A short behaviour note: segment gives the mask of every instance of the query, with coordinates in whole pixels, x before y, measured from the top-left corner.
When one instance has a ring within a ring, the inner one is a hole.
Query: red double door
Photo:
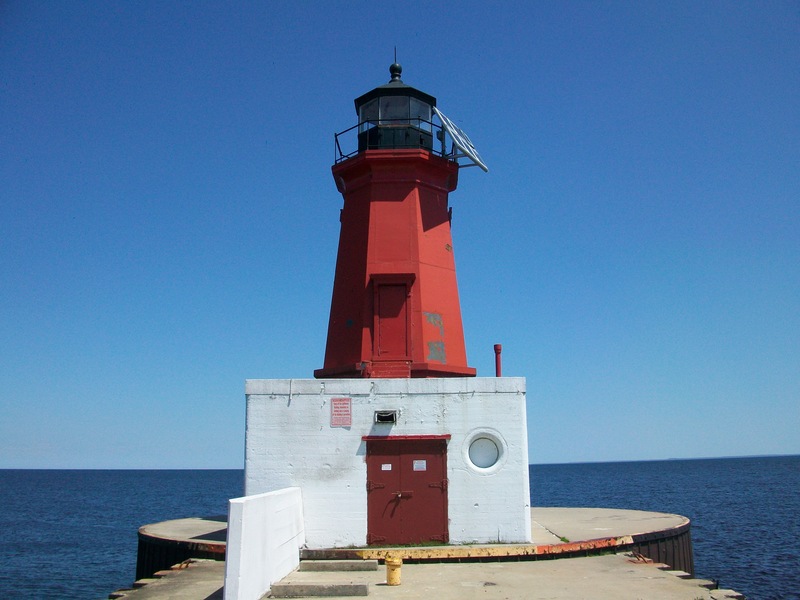
[[[367,438],[367,470],[368,530],[367,541],[369,545],[413,544],[435,541],[446,543],[448,538],[446,446],[446,438],[400,437],[394,438]]]

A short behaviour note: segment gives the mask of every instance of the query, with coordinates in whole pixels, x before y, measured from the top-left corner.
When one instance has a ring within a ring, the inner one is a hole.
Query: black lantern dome
[[[358,140],[358,152],[369,149],[380,149],[423,148],[431,151],[433,142],[432,110],[436,105],[436,98],[405,84],[401,79],[402,67],[395,62],[390,67],[391,80],[386,84],[378,87],[355,99],[355,108],[359,119]]]

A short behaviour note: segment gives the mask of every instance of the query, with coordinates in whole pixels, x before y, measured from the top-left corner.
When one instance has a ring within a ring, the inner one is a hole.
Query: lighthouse
[[[337,160],[331,172],[344,202],[324,365],[314,373],[316,377],[452,377],[475,376],[476,370],[468,366],[457,286],[448,196],[458,184],[459,164],[444,142],[447,129],[433,125],[437,99],[401,81],[402,67],[397,63],[390,65],[391,80],[354,100],[358,124],[336,136]],[[356,134],[355,148],[342,147],[351,137]]]
[[[282,514],[294,514],[295,541],[310,549],[417,544],[525,543],[531,540],[525,378],[517,377],[479,377],[467,360],[456,276],[449,196],[457,187],[461,168],[473,166],[488,170],[468,136],[438,109],[436,98],[403,82],[400,64],[390,66],[390,80],[355,99],[357,123],[335,136],[336,156],[331,175],[344,202],[339,215],[341,227],[323,366],[309,379],[251,379],[246,381],[245,493],[247,497],[278,497]]]

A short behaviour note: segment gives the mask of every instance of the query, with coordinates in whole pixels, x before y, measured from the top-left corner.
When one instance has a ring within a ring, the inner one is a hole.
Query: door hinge
[[[442,491],[447,491],[448,487],[448,479],[444,478],[446,479],[443,479],[439,482],[429,483],[428,486],[430,487],[434,487],[442,489]]]
[[[385,484],[381,483],[377,483],[370,480],[368,480],[366,484],[366,488],[369,493],[375,489],[378,489],[385,488]]]

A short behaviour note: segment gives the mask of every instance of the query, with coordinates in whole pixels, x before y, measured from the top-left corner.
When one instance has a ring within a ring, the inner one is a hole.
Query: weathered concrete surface
[[[140,586],[134,585],[137,589],[129,590],[122,590],[108,595],[110,599],[114,598],[140,600],[222,600],[225,569],[224,561],[198,559],[186,564],[183,568],[159,572],[157,577],[146,579],[146,585]]]
[[[151,537],[185,542],[202,543],[214,546],[224,547],[226,541],[227,525],[227,516],[221,516],[200,518],[198,517],[178,519],[145,525],[138,529],[140,533]]]
[[[451,600],[475,598],[487,599],[536,600],[640,600],[644,598],[664,600],[713,600],[712,591],[702,586],[705,582],[682,578],[660,569],[652,564],[642,563],[620,554],[558,560],[538,561],[475,563],[435,563],[403,564],[400,586],[387,587],[385,569],[376,573],[360,572],[339,573],[306,571],[297,571],[283,580],[281,584],[338,583],[369,583],[369,596],[373,598],[409,599],[432,598],[439,600]]]
[[[299,564],[299,570],[322,571],[377,571],[379,567],[377,560],[317,560],[315,561],[304,561]]]
[[[563,538],[572,542],[583,541],[613,537],[620,537],[678,528],[688,521],[685,517],[673,514],[645,511],[618,509],[579,508],[558,508],[536,507],[531,509],[532,521],[536,523],[537,527],[532,526],[535,544],[548,544],[564,542]],[[557,540],[552,542],[552,537],[547,538],[546,533],[553,533]]]
[[[386,576],[385,569],[374,571],[317,571],[297,570],[280,583],[310,586],[339,586],[340,591],[351,585],[367,585],[371,598],[404,599],[435,598],[439,600],[458,600],[471,598],[521,600],[640,600],[644,598],[657,598],[661,600],[718,600],[743,597],[729,590],[707,590],[707,582],[680,577],[654,565],[640,562],[621,554],[579,558],[530,562],[448,563],[407,564],[402,566],[402,585],[389,587],[385,585]],[[115,597],[133,600],[221,600],[225,565],[221,561],[198,561],[186,569],[174,572],[140,588]],[[361,596],[339,596],[353,599]]]
[[[367,582],[355,583],[349,582],[329,583],[298,582],[287,584],[280,583],[273,585],[269,596],[275,598],[333,597],[341,598],[344,597],[363,597],[368,595],[370,584]]]

